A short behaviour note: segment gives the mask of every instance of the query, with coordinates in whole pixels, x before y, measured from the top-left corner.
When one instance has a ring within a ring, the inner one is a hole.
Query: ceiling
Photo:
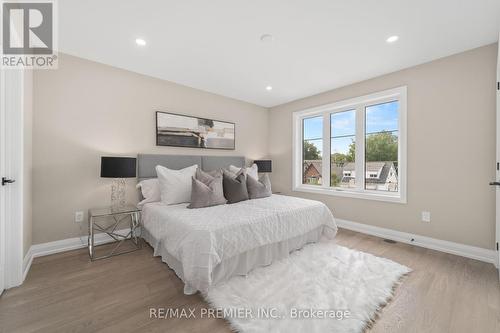
[[[63,52],[214,93],[268,107],[277,105],[487,44],[497,41],[500,28],[500,0],[321,0],[176,0],[65,0],[59,2],[59,50]],[[399,35],[399,41],[392,44],[385,43],[390,35]],[[274,39],[263,43],[259,38],[264,34],[271,34]],[[147,43],[145,47],[136,46],[135,38],[143,38]],[[271,91],[266,90],[266,86],[273,86]]]

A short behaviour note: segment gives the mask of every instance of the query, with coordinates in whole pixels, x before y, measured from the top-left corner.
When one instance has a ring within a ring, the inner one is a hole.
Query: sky
[[[339,153],[346,154],[349,150],[349,146],[353,141],[355,137],[355,110],[351,110],[331,114],[331,153]],[[398,115],[399,103],[395,101],[366,107],[366,133],[369,134],[384,131],[398,131]],[[304,119],[304,139],[309,141],[315,145],[322,152],[322,127],[323,119],[321,115],[317,117],[309,118]]]

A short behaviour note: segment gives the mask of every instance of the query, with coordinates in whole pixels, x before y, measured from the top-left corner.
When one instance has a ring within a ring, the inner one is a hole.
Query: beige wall
[[[33,71],[28,70],[24,72],[23,101],[23,180],[22,178],[23,186],[23,254],[26,255],[32,243],[32,141],[33,119]]]
[[[497,44],[473,50],[317,95],[270,109],[270,144],[269,151],[273,160],[273,170],[272,177],[274,189],[293,195],[324,201],[338,218],[490,249],[494,249],[495,229],[495,189],[487,184],[495,177],[495,92]],[[408,87],[408,204],[402,204],[292,192],[292,112],[403,85]],[[432,223],[420,222],[420,214],[423,209],[432,213]]]
[[[117,155],[132,156],[138,153],[234,155],[243,155],[250,159],[263,158],[267,153],[268,131],[268,111],[261,107],[93,62],[67,55],[60,54],[58,70],[35,71],[34,80],[33,168],[33,243],[35,244],[85,235],[87,231],[86,221],[81,225],[74,223],[74,212],[81,210],[87,212],[89,207],[108,205],[110,201],[110,180],[99,178],[100,155]],[[158,110],[224,120],[236,123],[236,151],[173,148],[155,146],[155,112]],[[127,192],[130,201],[137,201],[136,180],[129,179]]]
[[[495,177],[495,93],[496,45],[491,45],[272,108],[269,113],[264,108],[67,55],[61,55],[58,70],[35,71],[34,78],[33,153],[33,244],[86,235],[86,224],[75,224],[74,211],[109,204],[109,180],[99,178],[99,159],[101,155],[134,155],[140,153],[244,155],[251,159],[260,158],[270,154],[273,159],[273,190],[324,201],[339,218],[490,249],[494,248],[494,189],[486,184]],[[408,86],[408,204],[399,204],[305,193],[291,191],[292,149],[292,112],[403,85]],[[236,151],[210,151],[155,146],[154,113],[161,110],[236,122]],[[134,189],[135,181],[130,179],[127,190],[130,202],[138,199]],[[432,212],[432,223],[419,222],[422,209]],[[25,248],[31,242],[25,236]]]

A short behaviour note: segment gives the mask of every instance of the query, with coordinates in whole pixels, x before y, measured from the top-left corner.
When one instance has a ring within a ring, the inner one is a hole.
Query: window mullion
[[[322,158],[322,187],[330,187],[330,176],[331,178],[330,171],[331,173],[330,166],[331,162],[330,135],[330,112],[323,112],[323,145]]]
[[[303,125],[304,117],[297,117],[295,125],[295,133],[296,138],[294,150],[295,150],[295,169],[294,173],[295,173],[294,177],[295,186],[298,186],[303,183],[303,173],[304,141],[304,127]]]
[[[364,189],[365,177],[365,122],[364,105],[358,105],[356,108],[356,131],[355,154],[355,170],[356,178],[355,176],[356,185],[356,189],[360,191]]]

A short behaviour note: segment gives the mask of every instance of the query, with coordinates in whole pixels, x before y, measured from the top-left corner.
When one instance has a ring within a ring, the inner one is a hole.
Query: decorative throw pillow
[[[224,195],[227,200],[229,204],[235,203],[249,199],[248,194],[246,183],[246,176],[243,168],[242,170],[235,175],[231,172],[224,170],[223,173],[223,185]]]
[[[195,177],[192,177],[192,185],[191,202],[188,208],[201,208],[224,204],[228,201],[225,199],[223,189],[223,179],[222,172],[218,171],[207,173],[197,168]]]
[[[271,184],[270,180],[267,174],[263,174],[258,181],[248,176],[246,181],[248,193],[250,199],[254,199],[268,197],[272,195]]]
[[[213,178],[218,176],[222,177],[222,169],[219,169],[211,171],[204,171],[199,168],[198,168],[195,175],[196,179],[201,181],[206,184],[208,182]]]
[[[250,167],[245,168],[241,168],[231,165],[229,167],[229,171],[235,174],[237,174],[241,169],[245,170],[246,175],[249,176],[253,177],[254,179],[258,180],[258,168],[256,164],[254,164]]]
[[[142,195],[144,199],[137,204],[140,209],[144,204],[148,203],[157,202],[161,201],[160,187],[159,182],[157,178],[147,179],[140,182],[136,185],[136,188],[140,188]]]
[[[160,189],[161,201],[167,205],[190,202],[192,186],[192,177],[195,176],[196,170],[199,166],[195,165],[179,170],[174,170],[158,165],[156,168]]]

